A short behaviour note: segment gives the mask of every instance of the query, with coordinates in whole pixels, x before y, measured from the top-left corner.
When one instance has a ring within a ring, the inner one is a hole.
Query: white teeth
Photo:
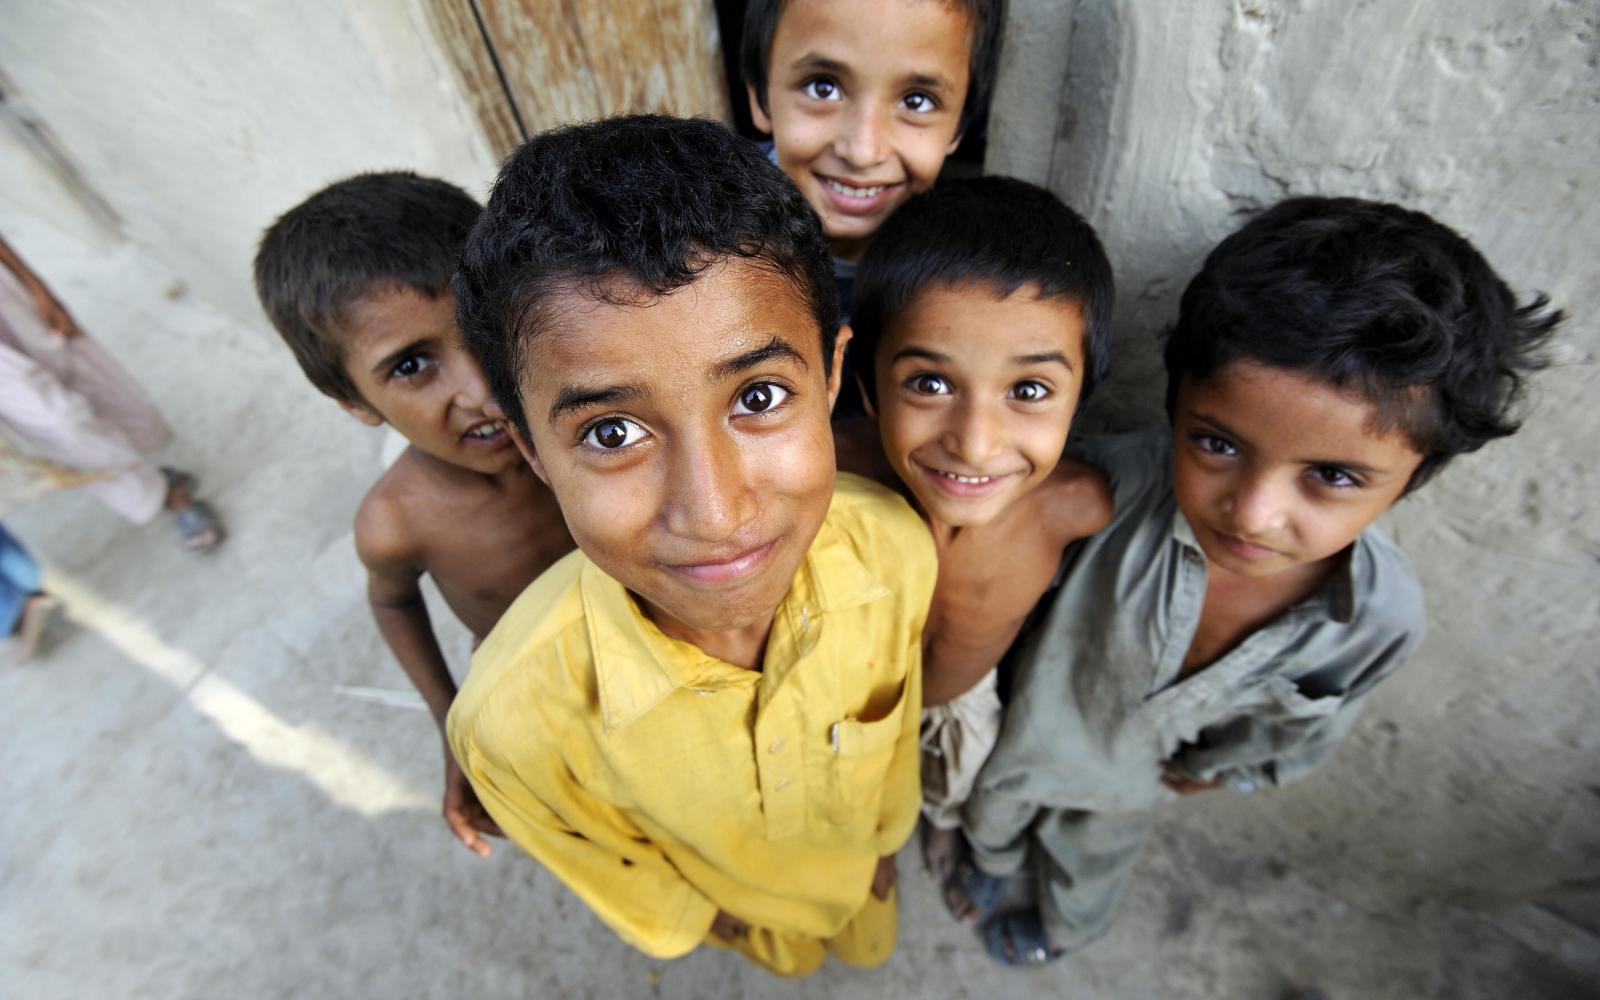
[[[885,190],[886,185],[880,185],[862,188],[848,186],[831,179],[825,179],[826,183],[832,188],[848,197],[857,198],[868,198],[873,197]]]
[[[494,421],[475,427],[467,432],[467,436],[482,438],[487,438],[493,436],[504,428],[504,423],[501,421]]]
[[[965,476],[939,471],[938,474],[948,479],[964,484],[985,484],[993,480],[993,476]]]

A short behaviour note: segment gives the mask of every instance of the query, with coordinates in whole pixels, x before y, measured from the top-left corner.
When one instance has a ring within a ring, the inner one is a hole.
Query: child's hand
[[[897,868],[895,855],[885,855],[880,858],[875,871],[871,887],[872,896],[881,901],[887,899],[890,892],[897,883]]]
[[[446,751],[445,788],[443,804],[443,817],[457,838],[470,850],[481,857],[488,858],[492,852],[492,847],[479,833],[503,837],[503,832],[482,806],[469,782],[451,754]]]
[[[1180,795],[1188,795],[1221,787],[1221,780],[1220,776],[1209,781],[1203,781],[1191,775],[1170,760],[1161,761],[1163,784]]]
[[[749,933],[750,927],[745,921],[724,911],[719,909],[710,930],[721,940],[731,942],[744,937]]]

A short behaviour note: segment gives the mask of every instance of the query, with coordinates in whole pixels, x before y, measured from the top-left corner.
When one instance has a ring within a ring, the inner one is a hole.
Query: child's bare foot
[[[161,471],[166,479],[168,487],[165,506],[175,514],[181,539],[186,550],[193,553],[203,553],[215,547],[223,538],[223,528],[209,505],[193,496],[197,483],[193,476],[181,470],[163,467]]]
[[[929,825],[925,828],[922,847],[925,871],[939,884],[943,885],[950,879],[963,856],[964,841],[958,829],[942,829]]]
[[[50,619],[61,605],[60,600],[46,593],[40,592],[32,595],[27,599],[15,633],[19,641],[17,662],[29,660],[38,651]]]
[[[975,928],[992,914],[1008,881],[1003,877],[987,874],[968,861],[960,861],[950,879],[944,884],[943,893],[946,905],[952,916],[964,927]]]

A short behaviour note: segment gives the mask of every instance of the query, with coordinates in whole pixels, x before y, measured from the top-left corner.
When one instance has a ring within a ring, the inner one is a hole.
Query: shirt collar
[[[623,729],[681,687],[712,692],[752,677],[751,673],[719,660],[691,644],[666,636],[642,611],[632,593],[594,564],[586,559],[579,585],[597,684],[602,721],[608,732]],[[798,661],[816,646],[829,615],[891,596],[889,588],[863,564],[844,535],[825,521],[782,603],[776,611],[764,674],[785,674],[795,662],[775,663],[771,660],[773,650],[794,650]],[[793,642],[778,642],[780,630],[793,638]]]
[[[1315,593],[1290,611],[1297,612],[1306,609],[1322,611],[1338,624],[1348,624],[1353,618],[1355,607],[1357,560],[1367,558],[1364,533],[1344,553],[1338,568],[1328,582]],[[1204,554],[1189,523],[1173,501],[1171,532],[1172,539],[1185,550],[1191,552],[1203,562]]]

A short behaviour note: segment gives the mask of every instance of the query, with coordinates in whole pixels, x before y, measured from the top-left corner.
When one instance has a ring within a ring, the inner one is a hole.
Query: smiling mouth
[[[883,184],[858,187],[845,184],[831,178],[823,177],[822,179],[825,185],[834,191],[845,197],[855,199],[869,199],[875,197],[894,185]]]
[[[934,482],[938,486],[945,492],[956,496],[967,497],[984,496],[991,492],[1001,483],[1011,478],[1011,474],[989,475],[969,475],[952,472],[925,465],[921,467]]]
[[[693,563],[662,564],[668,571],[695,583],[714,586],[737,582],[753,574],[762,567],[776,549],[779,538],[736,554]]]
[[[507,438],[507,431],[505,422],[500,420],[491,420],[476,425],[470,428],[461,435],[461,439],[469,444],[480,445],[498,444]]]

